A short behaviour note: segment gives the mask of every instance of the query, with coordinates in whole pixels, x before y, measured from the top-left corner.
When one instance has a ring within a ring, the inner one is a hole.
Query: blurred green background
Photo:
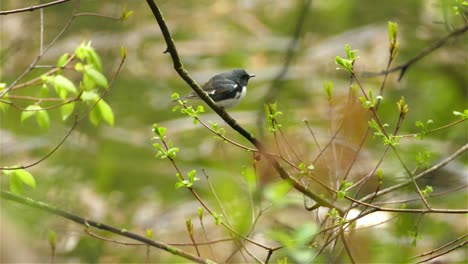
[[[163,53],[166,46],[154,17],[144,1],[84,1],[79,1],[79,12],[90,12],[119,17],[124,5],[135,14],[123,22],[97,17],[77,17],[69,29],[40,61],[41,65],[53,65],[61,54],[73,51],[81,42],[91,40],[93,46],[102,57],[105,72],[109,79],[117,69],[121,45],[127,49],[127,61],[105,99],[113,109],[116,119],[114,128],[103,124],[96,128],[84,119],[61,148],[44,162],[30,169],[39,184],[35,190],[27,189],[25,194],[87,217],[142,233],[147,228],[153,228],[158,240],[169,242],[188,242],[189,238],[184,230],[187,217],[196,215],[198,205],[187,190],[174,188],[175,172],[169,161],[156,159],[151,139],[153,122],[166,127],[168,139],[182,149],[177,157],[178,164],[184,172],[196,169],[201,182],[196,186],[207,202],[217,205],[201,171],[207,171],[221,200],[237,220],[249,214],[248,192],[241,174],[243,166],[252,167],[252,155],[213,138],[212,134],[178,112],[172,112],[171,93],[183,94],[192,91],[175,73],[169,55]],[[451,11],[455,1],[443,0],[380,1],[366,0],[312,1],[291,67],[281,84],[276,101],[284,115],[280,120],[296,145],[310,137],[302,121],[306,118],[312,125],[323,143],[330,137],[330,121],[339,120],[340,111],[338,102],[333,117],[329,113],[323,89],[323,80],[333,81],[336,98],[348,96],[349,76],[343,71],[337,71],[334,59],[336,55],[344,56],[344,45],[349,44],[358,51],[359,58],[355,66],[358,72],[384,70],[388,57],[387,21],[393,21],[399,24],[400,52],[395,65],[410,59],[453,29],[463,25],[462,19]],[[244,68],[258,76],[250,81],[248,95],[239,106],[229,111],[240,123],[255,135],[259,134],[257,117],[274,78],[280,70],[299,15],[303,7],[303,1],[270,1],[187,0],[183,1],[157,1],[164,14],[185,67],[200,84],[215,74],[233,68]],[[384,93],[380,113],[383,120],[393,126],[398,119],[395,103],[403,95],[411,108],[401,128],[401,134],[418,133],[415,121],[433,119],[433,128],[458,120],[451,112],[467,109],[468,74],[466,44],[468,40],[466,33],[410,67],[401,81],[397,82],[398,72],[390,75]],[[146,248],[117,245],[97,240],[83,234],[82,228],[57,217],[19,205],[1,200],[2,253],[6,260],[6,242],[14,237],[21,246],[13,255],[37,262],[48,261],[47,233],[50,228],[58,233],[60,262],[144,262]],[[49,131],[41,130],[33,120],[21,123],[19,111],[11,108],[0,113],[0,165],[28,164],[45,155],[65,136],[73,121],[60,122],[59,111],[49,111],[53,121]],[[39,52],[39,11],[0,16],[0,82],[9,84],[23,72]],[[414,139],[402,140],[402,154],[414,165],[413,157],[417,151],[427,150],[433,152],[433,162],[446,156],[467,142],[467,127],[465,123],[428,135],[424,142]],[[398,235],[390,230],[387,239],[372,239],[368,241],[369,261],[404,260],[415,252],[411,246],[400,252],[388,249],[396,243],[391,238]],[[45,44],[51,41],[69,19],[76,1],[44,9]],[[436,237],[436,246],[466,231],[466,217],[458,219],[458,231],[449,226],[449,234],[440,234],[449,225],[442,222],[427,227]],[[451,167],[454,171],[447,188],[467,183],[466,167],[468,158],[466,154]],[[227,130],[227,136],[245,145],[250,145],[207,109],[202,120],[217,122]],[[379,140],[373,139],[365,147],[368,162],[376,163],[382,150]],[[11,1],[1,1],[1,11],[38,4],[38,1]],[[366,90],[378,91],[383,77],[362,78]],[[182,261],[161,251],[152,250],[153,261]],[[467,203],[466,194],[459,194],[450,200],[456,209]],[[388,172],[403,177],[403,170],[398,166]],[[8,188],[8,179],[2,174],[1,188]],[[45,71],[35,70],[23,80],[37,76]],[[302,155],[309,161],[314,156],[302,148]],[[390,156],[385,168],[393,167],[395,157]],[[19,94],[37,94],[33,87]],[[399,224],[411,225],[413,219],[406,219]],[[276,180],[276,174],[270,173],[268,182]],[[80,107],[76,113],[84,114],[87,107]],[[264,140],[271,141],[271,135],[266,134]]]

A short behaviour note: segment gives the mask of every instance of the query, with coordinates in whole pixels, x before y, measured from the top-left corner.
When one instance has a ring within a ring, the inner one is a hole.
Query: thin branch
[[[370,77],[382,75],[398,71],[401,71],[398,79],[401,80],[403,76],[406,72],[408,68],[429,54],[445,45],[447,41],[451,39],[459,36],[465,33],[468,29],[468,24],[466,24],[462,27],[454,30],[450,33],[429,46],[417,55],[404,63],[389,69],[374,73],[370,72],[364,72],[362,75],[365,77]]]
[[[462,236],[457,238],[456,239],[445,244],[439,247],[428,252],[424,253],[411,257],[412,259],[414,258],[423,257],[425,256],[434,254],[434,253],[454,244],[461,240],[466,238],[467,236],[468,238],[468,234],[466,234]]]
[[[300,8],[300,13],[295,26],[293,35],[285,53],[282,67],[275,77],[272,81],[264,100],[264,104],[269,104],[274,102],[281,88],[282,82],[288,71],[296,53],[299,40],[302,34],[305,22],[312,0],[304,0]],[[263,125],[265,118],[265,114],[263,110],[263,103],[258,111],[257,120],[257,125],[261,136],[263,133]]]
[[[259,141],[249,132],[239,125],[235,119],[233,118],[213,101],[206,92],[204,92],[198,84],[189,74],[184,68],[178,53],[173,39],[161,11],[153,0],[146,0],[160,28],[166,42],[167,46],[165,53],[168,52],[172,58],[174,69],[179,75],[195,92],[209,106],[228,124],[236,131],[248,140],[258,149],[263,153],[266,149],[263,144]],[[290,175],[288,173],[278,162],[276,158],[266,155],[266,159],[270,162],[273,168],[277,171],[281,178],[287,182],[297,190],[314,200],[322,206],[330,208],[335,208],[342,214],[344,214],[343,210],[310,190],[303,185]]]
[[[44,8],[60,4],[70,1],[71,0],[58,0],[47,3],[23,8],[22,8],[10,10],[0,11],[0,15],[6,15],[16,13],[26,12]]]
[[[417,262],[418,263],[427,263],[428,261],[436,258],[447,254],[459,248],[461,248],[468,244],[468,240],[467,240],[462,243],[458,244],[458,245],[444,251],[438,254],[431,257]]]
[[[30,198],[23,197],[12,193],[8,191],[0,190],[0,196],[4,199],[12,201],[56,215],[60,216],[87,227],[92,227],[103,230],[144,243],[147,245],[161,249],[170,253],[198,263],[210,263],[210,260],[198,257],[190,253],[171,246],[165,243],[149,239],[143,236],[107,224],[89,220],[72,213],[54,207],[46,203],[34,200]]]
[[[461,155],[468,150],[468,143],[467,143],[451,155],[437,164],[422,172],[412,177],[415,180],[426,175],[443,167],[449,163],[451,161]],[[413,181],[409,179],[405,181],[382,190],[378,192],[375,196],[377,197],[391,192],[409,184]],[[370,200],[374,196],[374,192],[360,199],[360,201],[364,202]]]

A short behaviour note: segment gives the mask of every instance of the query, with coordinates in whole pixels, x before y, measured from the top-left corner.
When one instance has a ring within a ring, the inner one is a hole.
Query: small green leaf
[[[36,115],[37,111],[41,110],[42,108],[40,106],[36,105],[30,105],[26,107],[24,111],[22,111],[21,116],[21,122],[23,122],[27,119],[35,115]]]
[[[203,211],[204,211],[203,207],[198,207],[197,214],[198,212],[198,216],[201,222],[202,222],[203,218]]]
[[[18,170],[14,170],[9,173],[10,179],[10,190],[15,193],[18,194],[22,194],[23,190],[23,184],[30,186],[31,188],[35,188],[36,187],[36,183],[34,177],[27,171],[23,169],[16,169]]]
[[[83,74],[83,78],[81,83],[83,88],[83,90],[87,91],[91,91],[96,87],[96,83],[95,82],[87,73]]]
[[[21,195],[23,192],[23,184],[21,180],[17,174],[15,173],[11,173],[9,179],[9,188],[11,192]]]
[[[409,110],[409,108],[405,101],[405,98],[402,96],[400,100],[397,102],[397,106],[399,111],[402,116],[406,115],[406,114]]]
[[[174,100],[176,100],[180,98],[179,94],[178,93],[174,93],[171,95],[171,99]]]
[[[50,247],[51,245],[52,250],[55,250],[56,248],[56,235],[55,231],[51,230],[49,230],[48,235],[48,240]]]
[[[376,172],[377,177],[379,184],[382,184],[383,182],[383,171],[380,167]]]
[[[95,69],[100,72],[102,71],[102,62],[100,57],[96,52],[94,49],[95,48],[90,47],[88,50],[88,58],[87,62],[94,66]]]
[[[221,218],[222,216],[222,214],[219,214],[214,211],[212,212],[212,216],[213,216],[215,220],[215,224],[219,226],[222,222]]]
[[[464,113],[457,111],[453,111],[453,114],[456,116],[458,116],[462,118],[463,119],[468,119],[468,109],[466,109],[462,112]]]
[[[94,107],[89,114],[89,119],[91,123],[95,126],[98,126],[102,118],[98,107]]]
[[[398,24],[390,21],[388,23],[388,34],[390,42],[391,43],[395,43],[397,39],[398,28]]]
[[[31,188],[35,188],[36,187],[36,183],[34,177],[27,171],[23,169],[19,169],[14,171],[18,176],[22,182],[23,183],[31,187]]]
[[[152,239],[153,237],[153,230],[151,229],[146,229],[145,231],[145,235],[147,238]]]
[[[67,78],[62,75],[56,75],[53,82],[54,84],[54,86],[57,92],[60,96],[61,98],[65,98],[67,96],[67,92],[74,94],[78,93],[77,92],[77,90],[74,84]]]
[[[80,97],[82,101],[88,103],[93,104],[99,99],[99,95],[96,93],[92,91],[83,91],[83,92]]]
[[[188,179],[192,182],[194,182],[196,177],[195,176],[197,171],[195,170],[191,170],[191,171],[187,173]]]
[[[179,152],[179,148],[175,147],[170,148],[168,149],[166,154],[169,159],[175,159],[177,151],[178,152]]]
[[[63,122],[64,121],[72,114],[75,106],[75,102],[70,102],[61,106],[60,109]]]
[[[99,86],[104,88],[108,88],[109,85],[107,79],[101,72],[97,70],[92,67],[85,67],[85,77],[86,75],[93,80],[95,84]]]
[[[97,108],[99,109],[99,112],[103,120],[109,124],[111,126],[115,125],[114,124],[114,116],[113,112],[111,108],[105,101],[101,99],[98,103],[96,107]]]
[[[36,120],[39,126],[44,129],[48,129],[50,126],[50,120],[48,112],[45,110],[41,110],[36,112]]]
[[[122,60],[126,59],[127,55],[127,51],[125,47],[122,46],[120,49],[120,55]]]
[[[65,66],[65,65],[67,61],[70,57],[70,54],[69,53],[65,53],[61,55],[58,60],[56,65],[60,68],[61,67]]]
[[[326,97],[327,95],[327,100],[330,102],[332,100],[333,92],[333,83],[329,81],[324,81],[324,90]]]

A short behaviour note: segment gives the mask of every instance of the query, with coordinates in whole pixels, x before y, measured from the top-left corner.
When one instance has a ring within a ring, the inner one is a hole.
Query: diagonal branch
[[[54,207],[45,203],[11,193],[11,192],[2,190],[0,193],[1,198],[12,201],[48,212],[57,215],[88,227],[92,227],[103,230],[144,243],[144,244],[164,250],[170,253],[187,259],[197,263],[211,263],[208,259],[201,258],[191,254],[191,253],[178,249],[162,242],[156,241],[129,231],[91,220],[89,220],[69,212]]]
[[[169,53],[172,59],[174,68],[179,75],[195,92],[202,100],[206,103],[230,126],[254,145],[260,152],[264,153],[266,149],[262,143],[258,140],[249,132],[237,123],[237,121],[233,118],[213,101],[201,88],[198,84],[189,74],[184,68],[178,53],[173,39],[161,11],[153,0],[146,0],[155,17],[160,28],[167,45],[165,53]],[[322,206],[330,208],[336,208],[343,215],[343,210],[339,208],[329,201],[312,192],[289,174],[286,171],[279,163],[276,158],[268,155],[264,155],[280,176],[284,180],[287,182],[297,190],[309,197]]]
[[[374,73],[370,72],[364,72],[362,76],[369,77],[383,75],[400,70],[400,74],[398,80],[401,80],[404,74],[405,74],[409,67],[434,51],[440,48],[445,45],[447,41],[451,39],[459,36],[465,33],[468,29],[468,24],[465,24],[464,26],[454,30],[450,33],[441,39],[440,39],[422,51],[417,55],[406,62],[390,69]]]
[[[60,4],[70,1],[71,0],[58,0],[51,2],[33,6],[22,8],[10,10],[0,11],[0,15],[6,15],[16,13],[26,12],[44,8]]]

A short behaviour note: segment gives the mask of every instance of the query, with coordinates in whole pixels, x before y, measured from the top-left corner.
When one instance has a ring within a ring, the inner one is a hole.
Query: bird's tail
[[[174,102],[180,100],[191,99],[195,99],[199,98],[197,94],[195,93],[190,93],[192,94],[185,95],[171,101]]]

